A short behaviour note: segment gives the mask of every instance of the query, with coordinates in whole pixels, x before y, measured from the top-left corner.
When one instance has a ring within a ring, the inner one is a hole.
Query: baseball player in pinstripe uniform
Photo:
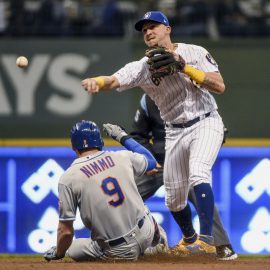
[[[96,259],[116,259],[135,260],[142,255],[149,247],[153,253],[154,248],[163,245],[166,249],[166,235],[157,224],[149,211],[145,206],[138,192],[134,179],[134,174],[138,176],[146,172],[153,173],[156,167],[156,161],[150,152],[131,138],[127,137],[125,132],[117,126],[107,124],[103,125],[109,135],[122,142],[128,150],[114,152],[102,150],[103,142],[98,128],[94,122],[84,120],[75,124],[71,130],[71,139],[72,147],[78,157],[60,178],[58,187],[59,193],[59,220],[57,240],[57,244],[45,253],[44,258],[49,261],[63,258],[67,250],[70,257],[76,261],[84,261]],[[81,218],[86,228],[91,229],[91,238],[82,238],[73,240],[73,222],[76,217],[76,208],[80,209]]]
[[[221,118],[217,110],[218,108],[212,93],[222,94],[226,88],[217,64],[206,49],[200,46],[182,43],[172,43],[171,38],[171,28],[167,17],[159,11],[149,11],[135,25],[135,29],[142,32],[145,43],[150,49],[142,59],[129,63],[111,75],[88,78],[82,81],[83,88],[90,93],[115,89],[122,91],[129,88],[140,87],[146,92],[159,108],[162,119],[166,122],[166,141],[165,148],[166,152],[164,166],[164,182],[166,193],[166,204],[181,229],[184,236],[176,248],[181,254],[189,254],[193,253],[214,255],[216,250],[213,244],[212,230],[213,220],[214,199],[211,184],[211,170],[223,140],[223,132],[224,126]],[[191,210],[187,202],[189,190],[193,186],[197,202],[197,210],[200,222],[200,234],[197,235],[192,225]],[[163,47],[154,53],[153,46]]]
[[[138,108],[135,115],[133,123],[133,128],[129,135],[139,143],[149,150],[154,156],[159,164],[163,167],[165,156],[165,129],[163,121],[160,116],[160,112],[152,99],[147,94],[143,94]],[[214,245],[216,246],[217,256],[220,260],[232,260],[237,258],[237,255],[234,251],[220,217],[217,207],[214,207],[213,224],[213,229]],[[161,168],[158,173],[151,175],[146,174],[135,178],[138,190],[144,201],[151,197],[163,184],[163,171]],[[190,188],[188,199],[196,208],[196,197],[193,188]]]

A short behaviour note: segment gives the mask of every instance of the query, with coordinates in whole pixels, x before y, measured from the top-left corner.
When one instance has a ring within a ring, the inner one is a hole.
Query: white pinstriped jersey
[[[62,176],[59,181],[59,220],[75,220],[77,207],[79,207],[82,221],[86,227],[92,231],[92,240],[101,239],[105,240],[116,238],[125,234],[130,231],[145,214],[145,206],[138,192],[133,175],[140,176],[145,172],[148,166],[146,158],[142,155],[124,150],[115,152],[107,151],[100,151],[93,155],[77,158]]]
[[[209,92],[209,91],[197,85],[186,75],[182,73],[178,73],[173,75],[164,77],[157,87],[151,80],[151,75],[147,61],[148,57],[143,57],[141,60],[129,63],[114,74],[121,86],[116,90],[121,91],[135,87],[140,87],[153,99],[160,110],[162,119],[169,123],[179,123],[188,121],[206,113],[217,109],[217,105],[213,97]],[[178,47],[175,51],[184,58],[187,64],[206,72],[218,72],[218,66],[206,49],[196,45],[178,43]]]

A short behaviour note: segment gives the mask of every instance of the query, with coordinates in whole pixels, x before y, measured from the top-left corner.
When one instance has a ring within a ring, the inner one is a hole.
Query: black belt
[[[126,242],[126,241],[124,237],[122,237],[112,240],[108,241],[108,244],[112,247],[119,245],[125,242]],[[141,229],[144,223],[145,217],[143,217],[143,218],[139,220],[137,224],[139,228],[140,229]]]
[[[207,113],[202,116],[200,116],[189,121],[184,123],[174,124],[166,124],[167,127],[181,128],[185,128],[190,127],[201,120],[206,118],[210,116],[211,112]]]

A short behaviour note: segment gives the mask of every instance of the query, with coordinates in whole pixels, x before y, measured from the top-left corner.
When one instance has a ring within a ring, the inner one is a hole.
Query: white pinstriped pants
[[[164,182],[166,193],[166,206],[172,211],[180,211],[186,207],[189,189],[191,187],[203,183],[211,183],[211,170],[222,144],[224,126],[221,118],[217,112],[215,111],[208,117],[187,128],[176,128],[166,127],[166,143],[165,148],[166,152],[164,168]]]

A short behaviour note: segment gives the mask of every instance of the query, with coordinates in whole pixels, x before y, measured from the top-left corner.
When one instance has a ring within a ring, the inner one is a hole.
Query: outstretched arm
[[[146,171],[150,174],[156,173],[157,162],[153,155],[143,146],[137,142],[132,138],[120,127],[119,126],[108,123],[107,124],[103,124],[103,128],[106,133],[111,137],[119,142],[127,149],[133,152],[138,153],[144,155],[148,162],[148,166]]]
[[[119,87],[120,85],[116,77],[112,75],[110,76],[101,76],[89,78],[84,79],[81,84],[82,84],[82,87],[89,93],[97,93],[101,90],[111,90]]]

